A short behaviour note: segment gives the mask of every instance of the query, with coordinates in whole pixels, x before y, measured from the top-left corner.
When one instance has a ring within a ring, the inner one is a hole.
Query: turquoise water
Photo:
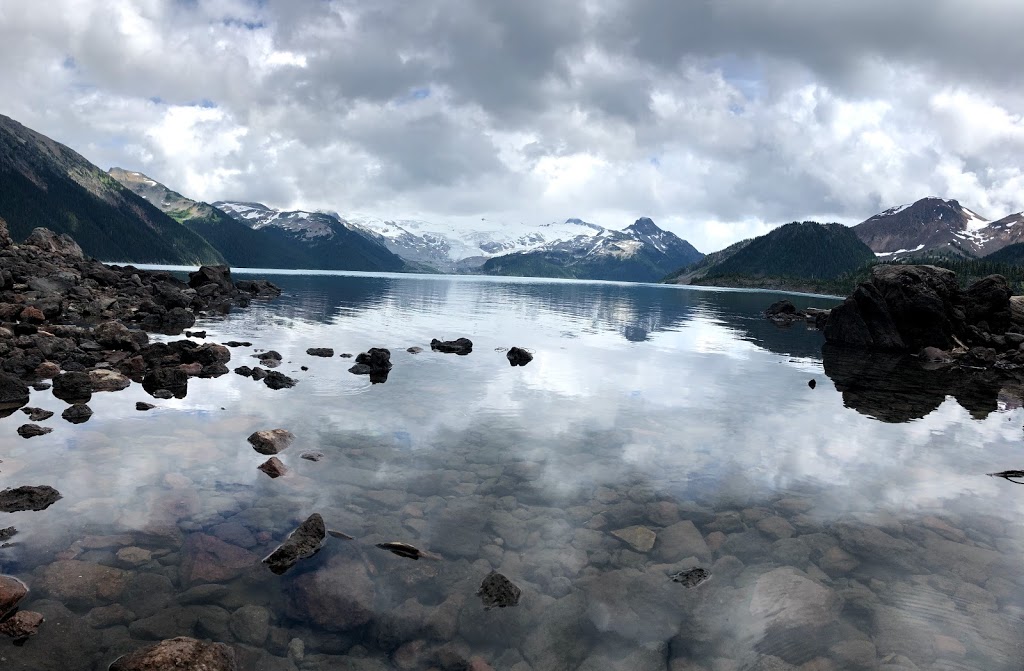
[[[1020,394],[996,381],[927,374],[904,361],[829,351],[823,358],[821,334],[800,324],[781,329],[759,315],[779,294],[604,283],[404,276],[282,274],[269,277],[286,290],[282,298],[195,325],[215,341],[252,341],[252,348],[235,348],[230,366],[255,365],[254,349],[275,349],[284,356],[279,370],[300,382],[280,392],[235,374],[192,382],[184,399],[153,400],[138,386],[92,397],[93,419],[79,426],[60,420],[61,401],[35,391],[30,405],[56,410],[52,434],[24,441],[15,434],[22,413],[0,421],[0,487],[51,484],[65,497],[46,511],[6,514],[0,524],[21,530],[0,554],[0,572],[20,576],[33,590],[22,607],[48,616],[39,635],[20,647],[0,646],[3,669],[103,669],[121,653],[163,638],[186,634],[236,645],[241,669],[336,669],[535,669],[1018,669],[1024,635],[1020,515],[1024,489],[985,473],[1023,467]],[[329,538],[320,553],[278,577],[259,562],[314,511],[354,541]],[[281,427],[294,432],[297,441],[279,456],[290,472],[274,481],[255,468],[265,459],[245,442],[251,431]],[[387,346],[394,366],[384,385],[346,372],[353,362],[336,355]],[[522,589],[518,606],[486,610],[475,592],[493,569]],[[442,558],[413,561],[373,547],[389,540],[409,543]],[[467,357],[430,352],[429,341],[472,338],[475,349]],[[711,579],[690,589],[668,576],[699,565]],[[526,368],[509,367],[503,348],[527,347],[536,357]],[[836,299],[788,296],[801,307],[831,307]],[[305,355],[308,347],[334,347],[330,360]],[[318,463],[299,458],[308,449],[324,452]],[[134,410],[141,399],[159,406],[147,413]]]

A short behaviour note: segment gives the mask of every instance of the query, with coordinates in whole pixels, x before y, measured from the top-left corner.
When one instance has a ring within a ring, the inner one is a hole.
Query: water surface
[[[0,571],[22,577],[34,591],[23,606],[48,616],[40,635],[21,647],[0,647],[4,669],[104,669],[117,655],[152,641],[183,634],[235,644],[242,669],[488,668],[501,669],[1019,669],[1024,639],[1020,515],[1024,489],[984,474],[1023,466],[1021,409],[1001,383],[926,375],[890,358],[822,351],[822,335],[799,324],[781,329],[759,315],[779,294],[609,283],[402,276],[281,274],[270,278],[286,290],[280,299],[197,324],[213,341],[250,340],[254,347],[234,349],[230,367],[256,364],[255,349],[275,349],[284,356],[280,370],[300,383],[278,392],[238,375],[191,381],[186,398],[155,402],[138,386],[92,397],[93,419],[77,427],[59,419],[64,403],[35,391],[30,404],[57,411],[50,435],[24,441],[15,434],[22,413],[0,421],[0,487],[48,483],[65,497],[46,511],[5,515],[0,525],[20,528],[12,546],[0,550]],[[355,541],[330,539],[319,554],[279,577],[258,562],[313,511]],[[273,481],[255,468],[265,459],[245,443],[250,432],[278,426],[296,433],[296,443],[279,456],[291,472]],[[384,385],[346,372],[352,361],[336,355],[389,347],[394,367]],[[522,588],[517,607],[486,610],[474,592],[492,569]],[[412,561],[373,547],[387,541],[405,541],[443,558]],[[430,352],[429,340],[464,336],[475,342],[468,357]],[[699,565],[711,579],[691,590],[668,576]],[[523,369],[508,366],[503,348],[528,347],[536,359]],[[831,307],[835,299],[788,296],[800,306]],[[334,347],[330,360],[305,355],[308,347]],[[299,458],[308,449],[325,453],[318,463]],[[152,412],[135,411],[139,399],[158,404]]]

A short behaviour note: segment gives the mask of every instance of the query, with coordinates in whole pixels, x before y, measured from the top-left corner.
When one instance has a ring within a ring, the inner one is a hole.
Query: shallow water
[[[19,576],[33,589],[22,607],[48,616],[40,634],[21,647],[0,645],[0,669],[104,669],[119,654],[156,640],[186,634],[236,645],[241,669],[475,669],[804,669],[1019,669],[1024,639],[1024,542],[1019,521],[1024,488],[984,474],[1021,467],[1022,411],[999,386],[925,377],[885,358],[822,352],[822,335],[801,325],[781,329],[758,315],[778,294],[619,284],[402,276],[272,276],[287,292],[278,300],[197,324],[213,341],[250,340],[254,347],[234,349],[230,367],[255,364],[252,348],[276,349],[285,357],[280,370],[300,383],[279,392],[237,375],[191,382],[185,399],[153,400],[140,387],[92,396],[93,419],[77,426],[59,419],[65,403],[35,391],[29,404],[57,411],[50,435],[22,440],[14,430],[27,419],[19,412],[0,421],[0,487],[52,484],[64,497],[48,510],[2,515],[0,526],[18,526],[12,545],[0,550],[0,572]],[[355,541],[329,539],[320,553],[278,577],[259,562],[313,511]],[[298,440],[279,456],[291,471],[274,481],[255,468],[264,460],[244,440],[253,430],[289,428]],[[352,361],[338,355],[388,347],[395,367],[383,385],[346,372]],[[493,569],[523,590],[517,606],[487,610],[475,591]],[[413,561],[373,547],[400,540],[443,557]],[[431,337],[474,340],[468,357],[430,352]],[[515,345],[530,349],[537,358],[524,368],[510,368],[501,349]],[[711,578],[689,589],[669,576],[699,565]],[[799,297],[798,306],[830,307],[835,299]],[[332,359],[307,356],[307,347],[334,347]],[[308,449],[325,453],[318,463],[299,458]],[[134,410],[139,399],[159,406],[147,413]]]

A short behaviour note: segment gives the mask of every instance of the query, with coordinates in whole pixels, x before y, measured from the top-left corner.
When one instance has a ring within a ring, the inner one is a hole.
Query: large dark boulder
[[[155,391],[162,390],[170,391],[176,398],[183,398],[187,395],[188,374],[183,370],[176,367],[156,368],[149,372],[142,381],[143,389],[152,395]]]
[[[452,341],[443,341],[436,339],[432,339],[431,343],[431,350],[438,351],[445,353],[454,353],[460,355],[466,355],[472,352],[473,344],[469,338],[461,337]]]
[[[832,309],[824,328],[824,334],[827,342],[836,345],[851,347],[886,350],[904,350],[906,346],[884,300],[875,287],[868,283],[862,283],[842,305]]]
[[[0,372],[0,407],[13,408],[20,407],[28,403],[30,394],[28,385],[16,377],[8,374]]]
[[[67,234],[57,234],[47,228],[35,228],[26,240],[25,245],[33,246],[49,253],[64,257],[69,260],[84,260],[84,253],[77,243]]]
[[[208,284],[215,284],[219,288],[221,292],[228,293],[234,291],[234,285],[231,278],[230,268],[225,265],[209,266],[203,265],[196,271],[189,273],[189,286],[196,289]]]
[[[56,397],[69,403],[88,402],[91,398],[93,386],[92,379],[88,373],[80,371],[64,372],[53,379],[52,393]]]
[[[9,513],[27,511],[39,511],[44,510],[63,497],[55,488],[45,486],[22,486],[15,488],[11,488],[0,491],[0,511]]]
[[[355,375],[369,375],[371,382],[375,384],[385,382],[392,367],[390,360],[390,350],[383,348],[371,348],[365,352],[359,354],[355,359],[356,363],[348,370]]]
[[[975,325],[984,322],[988,327],[986,331],[990,333],[1003,334],[1008,330],[1011,324],[1011,311],[1010,300],[1012,293],[1005,278],[1001,275],[991,275],[973,283],[966,291],[965,309],[968,322]]]
[[[955,338],[962,332],[965,315],[963,311],[963,296],[953,271],[928,265],[893,265],[876,265],[872,270],[871,284],[878,290],[906,347],[915,352],[927,346],[950,349],[957,345]]]

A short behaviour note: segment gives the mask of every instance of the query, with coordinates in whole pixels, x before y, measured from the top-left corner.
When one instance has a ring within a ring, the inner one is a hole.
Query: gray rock
[[[262,561],[276,574],[283,574],[301,559],[311,557],[319,551],[326,537],[326,529],[322,516],[318,513],[314,513],[296,528],[282,544],[272,553]]]
[[[289,430],[280,429],[263,430],[252,433],[247,439],[255,451],[264,455],[274,455],[279,453],[291,445],[295,437]]]
[[[268,635],[270,628],[270,611],[264,607],[250,604],[242,607],[232,613],[229,624],[230,629],[238,641],[255,646],[262,646]]]

